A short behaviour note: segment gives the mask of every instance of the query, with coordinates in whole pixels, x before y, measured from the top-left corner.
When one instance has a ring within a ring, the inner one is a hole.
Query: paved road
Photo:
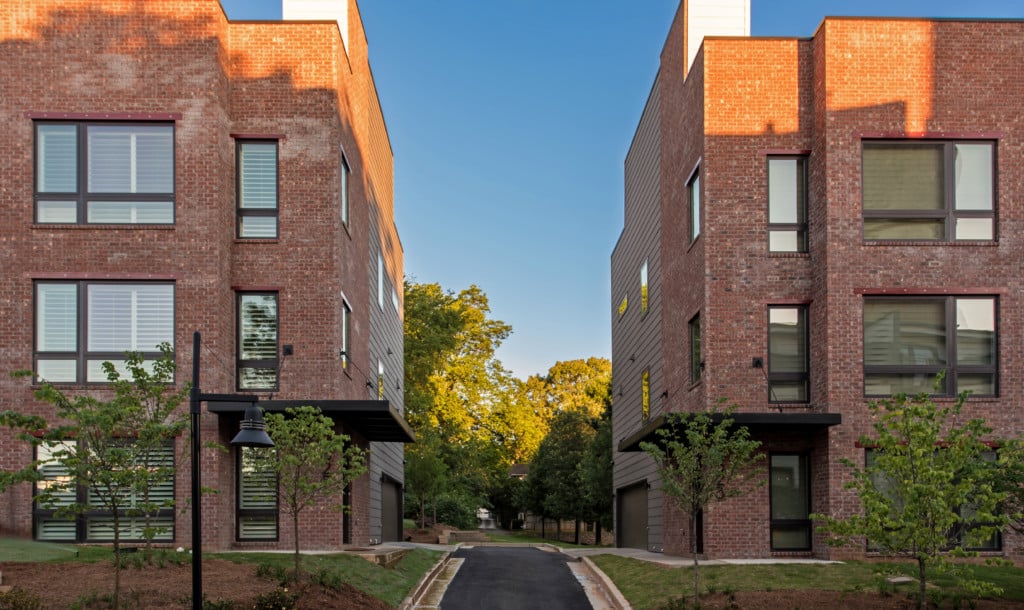
[[[525,547],[474,547],[457,550],[451,557],[464,560],[451,582],[441,601],[442,610],[538,610],[555,607],[560,610],[589,610],[593,608],[581,584],[567,564],[572,559],[561,553]]]

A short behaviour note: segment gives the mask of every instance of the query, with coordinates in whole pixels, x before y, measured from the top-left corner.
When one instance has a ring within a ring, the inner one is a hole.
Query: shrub
[[[289,593],[287,589],[278,589],[271,592],[259,595],[254,606],[254,610],[293,610],[296,606],[299,596],[293,593]]]
[[[38,610],[42,607],[41,602],[38,596],[32,593],[16,587],[6,593],[0,594],[0,610]]]

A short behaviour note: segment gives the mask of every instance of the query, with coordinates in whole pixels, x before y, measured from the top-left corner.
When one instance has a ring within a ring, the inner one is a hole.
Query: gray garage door
[[[382,542],[402,540],[401,515],[401,486],[396,482],[386,479],[381,482],[382,492]]]
[[[620,489],[617,494],[618,501],[617,524],[616,530],[619,538],[618,547],[647,549],[648,545],[647,533],[648,525],[647,519],[648,509],[647,486],[645,482],[638,485]]]

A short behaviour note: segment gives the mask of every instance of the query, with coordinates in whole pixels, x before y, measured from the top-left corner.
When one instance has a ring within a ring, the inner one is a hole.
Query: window
[[[648,262],[645,258],[640,270],[640,282],[641,304],[641,315],[647,312],[649,303],[648,298]]]
[[[122,373],[125,351],[141,352],[148,361],[161,358],[160,343],[174,344],[174,284],[161,282],[145,283],[58,282],[40,281],[35,284],[35,370],[38,377],[54,383],[106,382],[107,377],[102,367],[102,362],[111,361]]]
[[[695,383],[700,380],[703,367],[703,363],[701,355],[701,330],[700,317],[698,313],[689,323],[690,347],[690,355],[691,359],[690,366],[690,377],[691,383]]]
[[[351,318],[352,312],[349,303],[343,297],[342,304],[342,342],[341,351],[342,369],[347,370],[350,359],[350,346]]]
[[[248,540],[278,540],[278,483],[276,474],[269,468],[267,459],[274,448],[240,447],[238,453],[238,482],[236,522],[236,538],[241,541]]]
[[[649,369],[645,369],[642,374],[642,395],[641,393],[642,401],[642,421],[647,421],[650,416],[650,374]]]
[[[961,548],[972,551],[997,551],[1002,549],[1002,537],[999,531],[993,532],[991,536],[979,540],[977,535],[970,535],[979,529],[994,524],[975,520],[977,507],[966,503],[954,511],[964,519],[948,532],[948,549]],[[879,463],[884,457],[884,451],[868,448],[865,455],[865,468],[876,491],[885,497],[891,504],[891,511],[900,514],[905,513],[906,495],[915,492],[905,488],[901,489],[892,482],[898,481],[901,474],[910,477],[910,474],[905,472],[898,474],[881,470]],[[990,463],[995,462],[997,457],[995,452],[984,452],[980,455],[984,461]],[[878,542],[868,540],[868,551],[882,551]],[[930,456],[933,461],[939,461],[942,456],[937,452]]]
[[[174,160],[174,128],[172,124],[149,123],[123,124],[105,123],[38,122],[35,126],[36,142],[35,220],[39,223],[82,224],[173,224],[175,199]]]
[[[696,240],[700,234],[701,226],[701,208],[700,177],[699,167],[694,173],[687,187],[690,215],[690,237],[691,241]]]
[[[993,396],[997,394],[996,299],[991,297],[941,297],[866,297],[864,303],[864,358],[865,394],[869,396],[887,396],[898,393],[934,392],[933,384],[938,373],[945,371],[944,385],[937,392],[941,395],[954,395],[968,390],[977,395]]]
[[[276,141],[240,141],[237,145],[237,174],[238,238],[250,238],[270,239],[278,237],[278,153]]]
[[[768,194],[769,252],[807,252],[807,157],[769,157],[768,162]]]
[[[340,209],[341,221],[343,225],[347,226],[349,222],[350,194],[350,169],[343,152],[341,158],[340,183]]]
[[[55,493],[51,502],[37,501],[34,510],[34,523],[35,539],[42,541],[81,542],[111,542],[114,537],[114,520],[111,511],[101,509],[102,503],[95,491],[77,485],[69,477],[67,468],[58,460],[63,448],[72,447],[75,440],[51,444],[43,443],[36,448],[36,457],[40,464],[38,469],[41,479],[35,483],[36,495],[42,488],[51,488]],[[140,491],[125,488],[121,491],[125,506],[118,516],[121,542],[144,540],[145,516],[136,513],[145,504],[161,507],[150,514],[149,527],[155,528],[155,541],[170,541],[174,539],[174,444],[169,442],[164,446],[150,452],[143,461],[146,467],[156,472],[166,468],[168,477],[150,488],[148,498]],[[65,513],[71,505],[89,503],[92,508],[84,513]]]
[[[239,390],[276,390],[278,386],[278,370],[279,366],[278,345],[278,295],[274,293],[238,293],[237,385]]]
[[[863,194],[864,238],[874,240],[994,240],[994,144],[985,142],[957,142],[915,141],[911,142],[865,142],[863,146]]]
[[[770,306],[768,310],[769,322],[768,345],[768,366],[769,398],[770,402],[808,402],[808,372],[809,368],[808,343],[807,308],[802,306]]]
[[[384,366],[382,360],[378,359],[377,366],[376,396],[378,400],[384,400]]]
[[[776,551],[794,551],[811,549],[810,491],[809,486],[808,460],[806,455],[774,454],[770,458],[771,550]]]

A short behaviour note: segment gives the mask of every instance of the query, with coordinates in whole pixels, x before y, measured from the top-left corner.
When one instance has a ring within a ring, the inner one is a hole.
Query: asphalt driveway
[[[592,606],[583,587],[566,562],[575,560],[559,552],[529,547],[472,547],[457,550],[451,557],[463,559],[462,565],[452,580],[441,601],[441,607],[445,610],[538,610],[545,608],[557,608],[561,610],[591,610]]]

